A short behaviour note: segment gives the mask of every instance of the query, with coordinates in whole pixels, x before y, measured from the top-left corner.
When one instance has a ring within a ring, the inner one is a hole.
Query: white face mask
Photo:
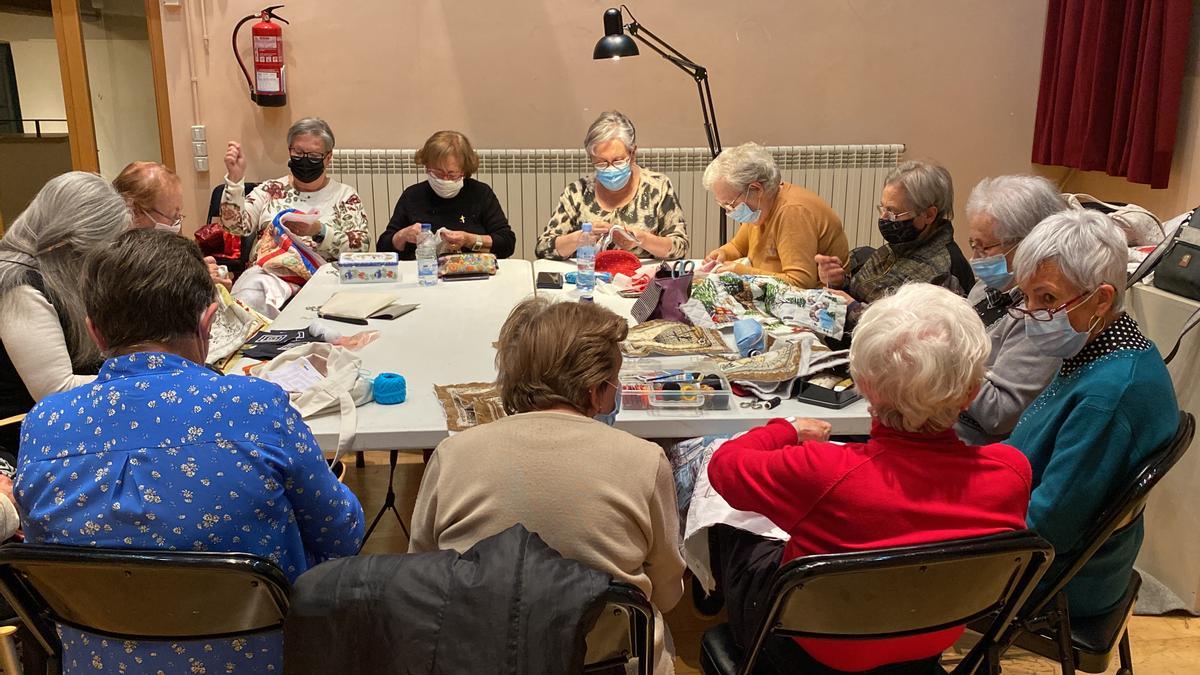
[[[453,180],[446,180],[438,178],[431,174],[427,174],[427,180],[431,187],[438,196],[445,199],[453,198],[460,192],[463,186],[464,179]]]
[[[171,223],[159,223],[157,221],[153,229],[157,230],[166,231],[177,235],[181,233],[181,221],[176,221]]]

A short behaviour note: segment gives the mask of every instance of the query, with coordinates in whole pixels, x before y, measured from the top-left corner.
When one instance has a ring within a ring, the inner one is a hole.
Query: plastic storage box
[[[622,392],[622,409],[677,413],[689,411],[700,413],[706,410],[729,410],[731,406],[731,390],[728,380],[708,362],[698,361],[682,365],[667,366],[653,359],[639,359],[633,362],[628,362],[619,375]]]
[[[379,283],[396,282],[400,280],[398,253],[393,252],[354,252],[350,253],[342,253],[339,258],[339,276],[342,283]]]

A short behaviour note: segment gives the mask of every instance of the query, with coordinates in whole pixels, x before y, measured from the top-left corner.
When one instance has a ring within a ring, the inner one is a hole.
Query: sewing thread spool
[[[384,372],[375,377],[373,384],[373,392],[375,401],[381,404],[388,405],[403,403],[406,399],[406,380],[402,375]]]

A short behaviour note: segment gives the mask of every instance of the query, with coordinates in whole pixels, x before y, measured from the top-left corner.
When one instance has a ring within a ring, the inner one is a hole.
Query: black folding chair
[[[49,658],[47,672],[58,672],[62,649],[54,625],[62,624],[117,639],[140,640],[189,640],[221,637],[281,628],[287,610],[290,585],[282,571],[269,560],[242,553],[146,551],[13,543],[0,547],[0,591]]]
[[[1081,540],[1089,543],[1054,577],[1048,578],[1046,586],[1030,599],[1000,639],[1001,651],[1013,645],[1060,663],[1063,675],[1071,675],[1078,670],[1090,673],[1105,673],[1115,651],[1119,653],[1120,667],[1118,675],[1133,675],[1133,666],[1127,627],[1141,583],[1141,577],[1133,571],[1122,598],[1113,609],[1101,616],[1071,619],[1065,587],[1111,537],[1135,525],[1142,516],[1150,491],[1184,454],[1193,439],[1196,419],[1189,413],[1181,411],[1179,424],[1173,437],[1138,468],[1131,483],[1101,514]]]
[[[613,582],[599,601],[605,604],[595,624],[588,633],[584,672],[589,673],[625,672],[624,666],[632,659],[637,659],[640,675],[649,675],[653,672],[654,642],[654,609],[640,589],[625,583]]]
[[[218,262],[226,265],[234,278],[241,274],[250,264],[250,255],[257,238],[257,234],[250,234],[242,237],[239,258],[235,259],[219,257]],[[213,188],[210,197],[210,202],[205,223],[211,223],[220,216],[220,204],[224,193],[225,185],[222,183]],[[249,194],[257,187],[258,183],[245,182],[245,194]]]
[[[765,643],[772,635],[856,640],[909,636],[963,625],[982,617],[994,617],[982,638],[952,672],[956,675],[970,675],[994,652],[998,636],[1024,602],[1053,559],[1052,546],[1030,530],[967,539],[873,551],[808,556],[787,562],[776,573],[771,584],[767,608],[750,649],[743,654],[727,624],[707,631],[702,639],[701,669],[709,675],[746,675],[761,671],[754,668]]]

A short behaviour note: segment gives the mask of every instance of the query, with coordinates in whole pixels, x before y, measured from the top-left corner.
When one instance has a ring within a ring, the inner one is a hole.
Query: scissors
[[[672,277],[676,278],[694,274],[695,268],[695,263],[689,260],[675,262],[670,268]]]

